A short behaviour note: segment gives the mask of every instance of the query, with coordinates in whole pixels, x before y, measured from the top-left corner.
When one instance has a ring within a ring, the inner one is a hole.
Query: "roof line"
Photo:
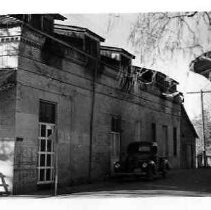
[[[101,45],[100,48],[100,49],[105,50],[118,51],[118,50],[123,52],[124,53],[128,55],[134,59],[135,59],[135,56],[134,55],[130,53],[126,50],[122,48],[110,46]]]
[[[165,74],[159,71],[151,69],[145,67],[141,67],[139,66],[133,65],[133,67],[138,68],[140,68],[153,71],[154,72],[156,72],[165,77],[165,78],[168,77],[174,82],[177,84],[179,84],[177,81]]]
[[[105,39],[96,33],[92,31],[87,28],[83,27],[70,25],[60,24],[54,24],[54,28],[56,29],[67,30],[71,30],[71,28],[79,29],[83,30],[88,33],[89,33],[94,36],[98,38],[102,43],[103,41],[104,43]],[[62,28],[56,28],[56,26],[60,27],[58,26],[64,27]],[[63,28],[65,27],[67,27],[67,28]]]
[[[194,126],[191,121],[185,109],[183,104],[181,104],[182,109],[184,112],[185,116],[192,128],[192,129],[194,132],[196,138],[200,138],[199,137],[194,127]]]

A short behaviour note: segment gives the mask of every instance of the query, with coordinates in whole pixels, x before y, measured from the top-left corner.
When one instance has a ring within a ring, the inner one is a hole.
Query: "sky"
[[[74,25],[88,28],[94,32],[105,38],[105,42],[101,44],[104,45],[113,46],[123,48],[127,50],[136,56],[136,58],[133,62],[134,65],[142,66],[139,55],[137,52],[137,48],[135,49],[129,42],[129,36],[131,32],[132,28],[136,21],[139,13],[121,13],[111,14],[107,13],[105,14],[101,13],[99,14],[63,14],[67,19],[60,24]],[[189,65],[193,58],[193,57],[182,54],[178,52],[172,59],[165,59],[167,61],[157,62],[153,69],[164,73],[179,82],[178,90],[184,93],[185,99],[184,104],[190,118],[193,119],[201,114],[201,107],[200,94],[190,94],[186,92],[205,90],[211,90],[211,82],[202,76],[190,71],[189,70]],[[208,40],[206,35],[210,31],[205,31],[205,27],[202,25],[200,29],[202,33],[199,42],[203,43],[206,47],[206,50],[209,50],[210,46],[206,43],[211,40]],[[209,106],[211,103],[211,94],[205,94],[204,99],[205,106]],[[189,34],[187,34],[187,40],[190,39]],[[150,68],[153,66],[144,66]]]

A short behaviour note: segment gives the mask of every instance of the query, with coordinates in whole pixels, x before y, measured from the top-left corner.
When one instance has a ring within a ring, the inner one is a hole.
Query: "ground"
[[[81,187],[72,188],[72,195],[61,195],[64,196],[72,196],[76,197],[81,196],[96,197],[110,196],[131,197],[154,196],[211,196],[211,169],[188,169],[184,170],[171,170],[168,175],[166,179],[160,178],[153,181],[139,180],[130,178],[122,180],[113,180],[102,183],[99,183],[92,186],[88,185]]]
[[[198,197],[211,196],[211,169],[181,169],[179,170],[170,170],[168,175],[165,179],[159,178],[153,181],[139,180],[131,178],[120,180],[116,179],[108,180],[104,182],[82,185],[67,187],[64,191],[59,190],[58,198],[78,198],[101,197],[99,198],[108,197],[137,197],[160,196],[196,196]],[[53,193],[53,189],[51,192],[38,191],[37,195],[31,195],[37,197],[51,197]]]

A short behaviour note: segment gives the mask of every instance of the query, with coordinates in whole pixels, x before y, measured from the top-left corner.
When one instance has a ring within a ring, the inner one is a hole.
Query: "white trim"
[[[39,126],[38,143],[38,164],[37,162],[38,177],[37,184],[44,184],[53,183],[54,181],[54,171],[55,173],[54,164],[54,159],[55,155],[54,148],[53,143],[54,145],[53,139],[49,139],[49,137],[47,131],[50,130],[52,131],[52,135],[55,129],[55,125],[56,124],[39,122]],[[42,136],[41,138],[41,126],[44,125],[45,125],[45,136]],[[41,142],[42,140],[45,141],[45,151],[40,151],[41,149]],[[43,170],[44,170],[44,176],[42,182],[40,179],[40,171]],[[44,166],[41,166],[40,163],[41,159],[41,155],[44,155]],[[51,141],[51,146],[50,151],[48,151],[48,141]],[[46,180],[47,178],[47,170],[50,170],[50,176],[48,180]],[[47,157],[50,156],[50,164],[48,167],[47,162]]]

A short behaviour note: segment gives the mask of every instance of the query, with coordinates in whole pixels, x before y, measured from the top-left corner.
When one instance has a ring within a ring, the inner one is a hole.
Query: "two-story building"
[[[51,187],[58,179],[58,187],[64,187],[73,184],[82,183],[94,180],[102,180],[110,174],[112,161],[125,156],[127,145],[133,141],[156,141],[158,145],[158,151],[160,155],[167,156],[173,168],[179,168],[181,164],[180,157],[181,115],[181,104],[180,95],[177,91],[177,82],[161,73],[150,69],[132,66],[132,60],[136,57],[124,49],[101,45],[104,39],[88,29],[79,27],[54,24],[55,19],[63,20],[66,18],[58,14],[33,14],[31,15],[9,15],[0,17],[0,172],[5,174],[11,191],[16,194],[31,192],[43,187]]]

